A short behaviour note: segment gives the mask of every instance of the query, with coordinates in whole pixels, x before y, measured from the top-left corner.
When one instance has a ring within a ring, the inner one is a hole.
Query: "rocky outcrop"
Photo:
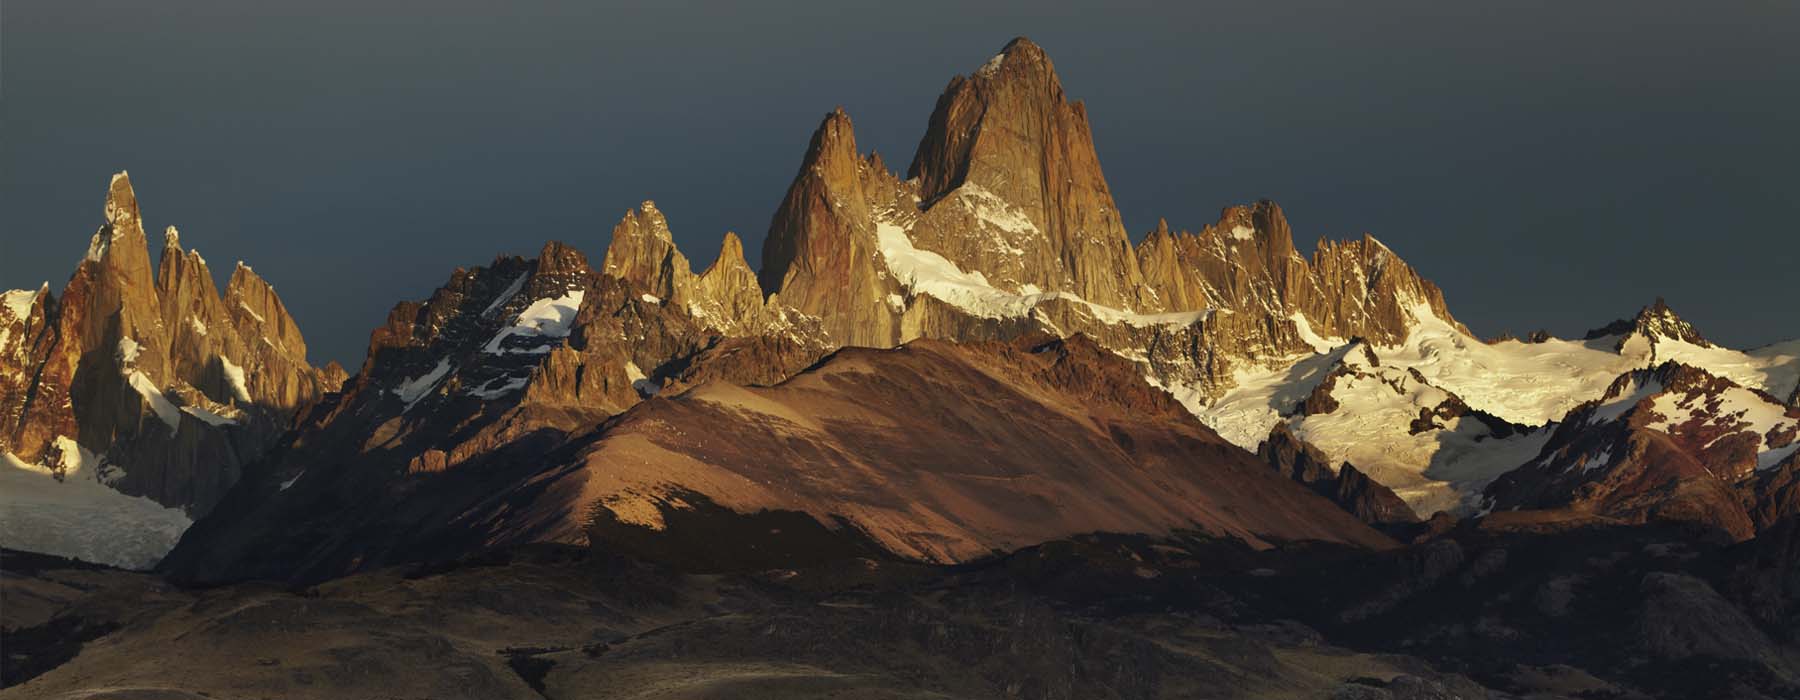
[[[1341,465],[1331,492],[1329,499],[1362,521],[1374,525],[1412,524],[1420,522],[1419,516],[1393,490],[1369,477],[1347,462]]]
[[[1658,660],[1673,661],[1695,657],[1764,662],[1778,662],[1770,641],[1743,612],[1729,602],[1704,580],[1691,575],[1667,572],[1653,572],[1644,576],[1640,589],[1643,599],[1636,633],[1645,651]]]
[[[1334,479],[1335,473],[1329,459],[1322,451],[1298,438],[1285,423],[1277,423],[1270,433],[1268,438],[1258,446],[1257,456],[1274,467],[1276,471],[1299,483],[1310,485]]]
[[[272,288],[241,263],[221,298],[205,261],[197,251],[183,251],[176,228],[166,229],[160,265],[152,268],[137,201],[127,174],[113,176],[104,208],[105,221],[60,297],[52,299],[47,286],[28,297],[8,292],[8,307],[25,310],[0,341],[6,362],[0,371],[0,449],[57,471],[85,457],[69,453],[79,448],[99,460],[99,476],[116,489],[200,514],[205,514],[237,479],[243,466],[258,457],[295,415],[324,393],[324,377],[307,363],[304,339]]]
[[[1380,526],[1418,523],[1419,519],[1412,509],[1391,489],[1374,480],[1346,461],[1334,470],[1326,453],[1297,436],[1284,421],[1276,424],[1267,438],[1258,447],[1257,456],[1274,468],[1276,472],[1314,491],[1365,523]]]

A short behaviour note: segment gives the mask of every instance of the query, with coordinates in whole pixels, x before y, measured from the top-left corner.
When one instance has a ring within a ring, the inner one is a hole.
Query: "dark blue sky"
[[[741,232],[753,257],[820,116],[839,103],[855,118],[860,144],[904,168],[945,81],[980,65],[1014,35],[1029,35],[1051,54],[1070,94],[1087,102],[1102,162],[1129,227],[1139,236],[1161,216],[1186,229],[1212,222],[1222,206],[1268,196],[1283,204],[1305,251],[1316,238],[1375,234],[1445,288],[1452,310],[1481,335],[1543,327],[1570,335],[1630,313],[1659,294],[1713,338],[1740,347],[1800,336],[1800,4],[1788,2],[1254,3],[1217,5],[964,8],[955,3],[829,3],[810,6],[663,2],[651,7],[605,7],[589,2],[317,2],[8,0],[0,10],[0,287],[62,286],[98,223],[108,174],[129,168],[151,229],[176,224],[223,277],[242,258],[274,283],[308,335],[314,360],[359,364],[368,334],[397,300],[424,298],[457,266],[483,264],[499,253],[533,254],[547,238],[574,242],[597,260],[619,215],[645,198],[656,199],[697,267],[709,262],[725,229]]]

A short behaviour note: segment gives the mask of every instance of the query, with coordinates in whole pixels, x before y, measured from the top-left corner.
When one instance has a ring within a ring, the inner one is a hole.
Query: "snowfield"
[[[59,482],[48,467],[26,463],[10,453],[5,453],[0,468],[0,541],[7,548],[56,555],[132,569],[148,569],[163,557],[192,522],[182,510],[162,506],[151,499],[125,495],[99,482],[99,459],[67,438],[57,438],[56,445],[66,457],[64,478]]]
[[[1549,430],[1497,439],[1475,418],[1454,419],[1440,429],[1411,434],[1409,428],[1421,409],[1433,407],[1452,393],[1472,408],[1525,427],[1547,426],[1586,401],[1599,399],[1619,376],[1673,359],[1780,397],[1788,396],[1800,374],[1800,340],[1744,352],[1663,338],[1613,335],[1589,340],[1507,341],[1489,344],[1465,334],[1420,303],[1411,306],[1414,323],[1404,343],[1372,347],[1381,367],[1372,367],[1342,339],[1317,337],[1302,316],[1294,318],[1304,339],[1320,351],[1269,365],[1237,370],[1235,387],[1210,404],[1193,387],[1165,387],[1193,413],[1232,443],[1253,451],[1277,422],[1287,421],[1296,434],[1325,451],[1334,461],[1349,461],[1395,491],[1424,517],[1440,509],[1464,515],[1476,509],[1473,496],[1494,478],[1533,459],[1551,434]],[[1380,379],[1341,378],[1332,394],[1342,407],[1328,414],[1296,416],[1297,407],[1339,362]],[[1595,421],[1615,418],[1643,398],[1661,390],[1661,386],[1637,386],[1599,408]],[[1768,430],[1780,409],[1740,389],[1744,396],[1744,420]],[[1765,469],[1800,448],[1793,446],[1759,453],[1758,465]],[[1421,383],[1411,376],[1413,370],[1426,380]]]

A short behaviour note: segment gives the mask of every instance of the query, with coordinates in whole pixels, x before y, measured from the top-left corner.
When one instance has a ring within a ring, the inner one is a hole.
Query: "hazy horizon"
[[[1134,241],[1165,217],[1173,228],[1198,230],[1228,206],[1269,197],[1284,206],[1303,253],[1318,239],[1374,234],[1444,289],[1452,312],[1482,337],[1545,328],[1565,338],[1630,314],[1660,295],[1712,340],[1742,348],[1800,336],[1800,309],[1793,302],[1800,145],[1800,65],[1800,6],[1765,4],[1727,8],[1635,3],[1629,12],[1547,3],[1498,9],[1427,5],[1125,8],[1098,14],[1065,9],[817,8],[809,12],[703,5],[613,9],[559,2],[500,8],[477,3],[244,7],[221,1],[158,4],[8,3],[0,11],[0,237],[0,288],[62,287],[98,224],[108,176],[129,169],[152,238],[172,224],[226,276],[240,258],[275,285],[305,334],[313,363],[359,364],[370,332],[397,301],[426,298],[458,266],[483,265],[499,254],[534,255],[547,239],[573,243],[599,264],[613,223],[642,200],[655,199],[697,270],[712,261],[725,230],[738,231],[755,266],[767,226],[820,118],[838,104],[851,113],[860,147],[903,171],[940,91],[953,74],[972,72],[1014,35],[1029,35],[1051,55],[1071,97],[1086,102],[1103,168]]]

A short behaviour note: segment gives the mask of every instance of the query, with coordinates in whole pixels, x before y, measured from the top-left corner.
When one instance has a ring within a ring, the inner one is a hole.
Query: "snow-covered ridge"
[[[1757,436],[1757,470],[1770,469],[1800,448],[1800,440],[1789,439],[1781,448],[1770,444],[1776,434],[1791,434],[1800,429],[1800,419],[1789,417],[1787,407],[1773,403],[1752,391],[1733,385],[1716,395],[1668,392],[1657,394],[1650,409],[1659,416],[1659,420],[1646,424],[1645,428],[1670,433],[1682,430],[1705,430],[1725,435],[1748,431]]]
[[[1414,321],[1405,342],[1369,348],[1380,358],[1380,368],[1358,367],[1360,372],[1382,377],[1386,383],[1342,378],[1331,394],[1342,406],[1329,414],[1291,416],[1337,362],[1355,366],[1364,364],[1339,338],[1318,338],[1302,315],[1292,317],[1303,338],[1319,352],[1261,366],[1249,364],[1234,371],[1235,387],[1210,403],[1194,387],[1167,387],[1190,411],[1232,443],[1254,450],[1277,421],[1288,420],[1295,433],[1324,450],[1334,460],[1348,460],[1392,488],[1426,516],[1436,507],[1470,507],[1467,496],[1501,473],[1529,462],[1549,437],[1550,430],[1496,439],[1476,419],[1458,419],[1443,430],[1409,433],[1410,423],[1448,391],[1471,408],[1523,426],[1543,426],[1562,419],[1585,402],[1600,400],[1589,416],[1594,423],[1615,419],[1644,399],[1664,390],[1654,379],[1636,379],[1609,397],[1606,392],[1621,376],[1674,359],[1778,396],[1787,396],[1800,372],[1800,340],[1745,352],[1661,338],[1653,342],[1639,335],[1615,335],[1585,340],[1482,343],[1439,317],[1422,301],[1409,306]],[[1765,411],[1745,410],[1744,420],[1756,423],[1765,435],[1782,407],[1759,400]],[[1792,446],[1759,453],[1758,465],[1765,469],[1793,452]],[[1422,385],[1410,375],[1415,371],[1426,381]]]
[[[1384,361],[1420,372],[1434,384],[1459,395],[1469,405],[1515,423],[1535,426],[1558,420],[1581,403],[1601,397],[1614,380],[1625,373],[1674,360],[1696,366],[1740,384],[1779,394],[1792,388],[1795,375],[1800,375],[1800,342],[1772,346],[1755,355],[1719,347],[1703,347],[1664,337],[1653,344],[1641,336],[1609,336],[1587,340],[1551,339],[1539,344],[1511,340],[1488,344],[1467,335],[1435,315],[1427,305],[1417,303],[1412,310],[1416,323],[1404,344],[1379,350]]]

